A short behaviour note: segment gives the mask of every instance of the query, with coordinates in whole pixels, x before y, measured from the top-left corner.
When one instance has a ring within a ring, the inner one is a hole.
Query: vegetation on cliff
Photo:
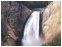
[[[53,40],[46,44],[43,44],[43,46],[61,46],[61,33],[57,35]]]
[[[53,4],[52,2],[50,6],[49,3],[50,5],[50,1],[27,1],[29,2],[25,1],[19,1],[21,2],[17,1],[18,2],[12,1],[2,1],[1,4],[1,42],[2,46],[7,46],[5,45],[10,46],[8,45],[12,46],[16,45],[17,46],[22,45],[21,42],[21,41],[23,37],[23,31],[24,25],[27,19],[30,15],[32,13],[32,9],[35,8],[41,8],[43,10],[42,8],[46,7],[44,8],[46,8],[44,12],[40,11],[43,12],[41,14],[42,18],[41,16],[42,20],[40,21],[42,21],[41,23],[41,27],[42,25],[43,24],[43,26],[45,26],[44,31],[43,31],[45,39],[51,38],[51,34],[52,36],[60,32],[60,28],[61,24],[60,19],[61,21],[60,16],[60,12],[61,14],[60,9],[60,3],[53,2],[55,3]],[[54,38],[53,41],[49,42],[48,44],[44,44],[44,46],[58,46],[56,45],[60,46],[61,44],[61,34],[60,34]],[[47,21],[45,23],[42,23],[44,21]]]

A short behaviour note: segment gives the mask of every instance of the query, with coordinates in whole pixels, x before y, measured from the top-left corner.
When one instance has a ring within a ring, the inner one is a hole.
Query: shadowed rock
[[[4,23],[2,25],[7,29],[6,31],[9,36],[10,36],[16,41],[18,39],[22,39],[23,35],[23,28],[25,21],[27,18],[32,12],[32,11],[28,9],[28,8],[21,4],[21,5],[16,2],[10,1],[2,1],[1,4],[1,23]],[[4,30],[3,28],[1,29]],[[4,26],[4,25],[5,25],[6,26]],[[1,30],[1,32],[2,32],[2,31]],[[4,31],[4,32],[5,32],[5,31]]]
[[[46,7],[44,8],[36,8],[31,10],[27,8],[27,7],[22,4],[18,4],[17,2],[11,1],[1,1],[1,24],[2,24],[1,28],[1,32],[9,34],[7,35],[11,37],[5,41],[2,45],[10,45],[14,46],[15,45],[19,46],[22,45],[21,40],[23,36],[24,24],[25,26],[26,21],[29,17],[32,12],[32,10],[40,10],[41,11],[40,18],[40,30],[38,31],[40,31],[39,35],[40,33],[40,36],[42,43],[41,45],[44,43],[48,42],[53,39],[56,35],[60,33],[61,29],[60,30],[61,24],[61,3],[60,5],[61,2],[60,1],[52,2]]]

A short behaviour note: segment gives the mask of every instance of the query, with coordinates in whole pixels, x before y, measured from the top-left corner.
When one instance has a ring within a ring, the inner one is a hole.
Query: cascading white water
[[[25,25],[24,31],[24,35],[22,40],[23,46],[33,46],[40,45],[39,30],[39,21],[40,15],[40,11],[33,11],[33,12],[28,19]]]

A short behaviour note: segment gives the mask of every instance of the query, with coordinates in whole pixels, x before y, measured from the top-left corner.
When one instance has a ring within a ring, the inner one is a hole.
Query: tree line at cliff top
[[[45,7],[49,4],[51,4],[49,3],[53,1],[16,1],[20,4],[23,4],[24,5],[30,9],[37,8],[41,8]]]

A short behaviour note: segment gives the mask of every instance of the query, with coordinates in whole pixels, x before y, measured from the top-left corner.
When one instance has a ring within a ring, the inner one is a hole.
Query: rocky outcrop
[[[42,41],[42,44],[48,42],[50,41],[48,40],[52,40],[55,36],[61,32],[61,28],[60,30],[61,24],[61,14],[60,16],[61,12],[61,4],[59,3],[62,3],[58,1],[54,2],[51,2],[47,7],[43,8],[39,8],[37,9],[38,8],[34,9],[31,10],[27,8],[27,7],[22,4],[18,4],[17,2],[9,1],[2,1],[1,4],[1,32],[7,34],[8,36],[5,42],[2,43],[2,45],[13,45],[11,46],[17,45],[21,45],[21,40],[23,36],[23,33],[24,25],[27,19],[30,15],[32,12],[32,10],[40,10],[41,12],[40,16],[41,14],[40,19],[40,37]]]
[[[13,2],[13,1],[3,1],[1,2],[1,23],[4,23],[2,24],[2,31],[4,33],[6,29],[7,34],[11,37],[16,41],[18,38],[21,39],[23,35],[22,31],[23,32],[23,26],[24,26],[26,18],[27,19],[27,17],[29,17],[30,14],[33,12],[26,7],[24,5],[20,4],[17,3],[17,2]],[[5,30],[3,29],[6,28]],[[4,26],[4,25],[6,25]],[[4,27],[4,28],[3,28]]]
[[[52,38],[53,38],[58,34],[61,32],[61,2],[59,1],[54,2],[56,1],[52,2],[46,7],[46,8],[43,13],[42,28],[42,30],[44,37],[44,41],[47,42],[50,40],[52,40]]]

